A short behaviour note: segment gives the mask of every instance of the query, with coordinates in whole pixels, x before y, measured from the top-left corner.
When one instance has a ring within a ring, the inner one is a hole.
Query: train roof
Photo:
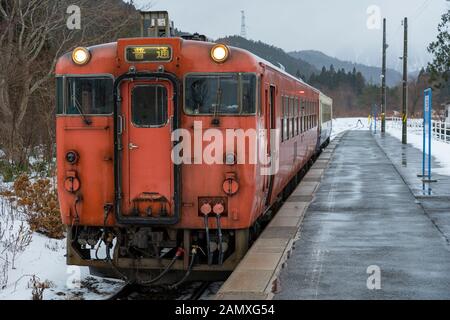
[[[119,50],[125,46],[145,42],[145,40],[150,40],[154,43],[156,39],[162,40],[167,39],[173,43],[179,41],[181,47],[184,44],[191,46],[202,47],[210,47],[218,43],[213,42],[190,40],[186,40],[179,37],[175,37],[171,38],[126,38],[118,39],[117,42],[113,42],[90,46],[89,49],[97,52],[102,51],[102,56],[112,58],[111,55],[114,51],[114,55],[120,55],[120,53],[116,51]],[[326,96],[321,91],[307,83],[302,79],[296,77],[270,62],[245,49],[227,45],[230,49],[232,51],[238,52],[245,55],[259,65],[267,67],[281,74],[290,79],[302,84],[314,92]],[[62,57],[70,60],[71,53],[68,53]],[[113,49],[111,51],[107,49]],[[106,52],[110,51],[110,53]]]

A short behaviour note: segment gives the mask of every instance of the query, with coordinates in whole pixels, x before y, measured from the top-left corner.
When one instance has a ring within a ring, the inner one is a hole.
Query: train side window
[[[80,114],[80,109],[83,114],[91,115],[102,115],[111,114],[113,110],[113,80],[109,78],[75,77],[67,78],[67,91],[68,97],[66,113],[73,115]]]
[[[309,108],[309,102],[307,101],[305,101],[306,106],[305,107],[305,131],[308,131],[309,129],[308,124]]]
[[[284,117],[283,122],[284,120],[284,139],[285,141],[289,139],[288,134],[288,129],[289,131],[288,124],[288,117],[289,111],[288,98],[286,97],[284,97],[284,107],[285,105]]]
[[[308,130],[310,130],[312,126],[311,125],[311,103],[312,102],[308,101]]]
[[[56,80],[56,114],[64,114],[64,93],[63,95],[64,89],[64,79],[61,77],[57,77]]]
[[[291,98],[291,120],[290,118],[291,126],[291,137],[294,137],[295,135],[295,102],[294,98]]]
[[[281,116],[281,137],[282,143],[285,139],[285,134],[284,130],[285,124],[284,126],[285,110],[285,103],[284,96],[281,97],[282,106],[281,111],[282,109]]]
[[[299,114],[298,103],[298,98],[295,98],[294,111],[295,128],[295,135],[297,135],[299,134],[298,129],[298,118]]]
[[[167,89],[163,86],[159,85],[139,85],[134,88],[132,92],[132,107],[131,105],[132,120],[133,124],[139,127],[159,127],[163,126],[167,123],[168,117]]]
[[[300,104],[300,132],[303,133],[304,131],[303,117],[304,113],[304,101],[305,100],[301,99]]]
[[[292,97],[289,97],[288,100],[289,110],[288,110],[289,112],[287,122],[288,120],[288,138],[289,140],[292,136],[292,120],[291,122],[292,116]]]
[[[255,109],[257,104],[255,92],[256,89],[259,96],[260,91],[257,84],[257,77],[253,74],[243,74],[240,76],[240,80],[242,91],[242,106],[240,114],[254,114],[256,110]]]
[[[289,104],[288,97],[283,98],[285,99],[284,103],[285,107],[284,120],[284,137],[285,141],[288,140],[289,140],[289,131],[288,124],[289,108]]]
[[[298,112],[297,117],[297,127],[298,125],[297,131],[299,135],[301,132],[300,122],[301,116],[301,106],[300,104],[301,102],[299,98],[297,101]]]

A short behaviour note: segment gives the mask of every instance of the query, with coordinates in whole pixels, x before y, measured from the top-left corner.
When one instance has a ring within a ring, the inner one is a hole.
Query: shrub
[[[4,182],[13,182],[19,175],[27,170],[26,166],[21,165],[17,165],[9,163],[7,160],[0,160],[0,176],[2,176]]]
[[[32,289],[32,300],[43,300],[43,294],[45,290],[54,286],[54,284],[48,280],[41,282],[39,278],[34,275],[33,275],[30,280],[28,284],[28,287]]]
[[[15,180],[12,191],[7,191],[0,194],[15,201],[18,207],[24,214],[31,230],[45,235],[51,238],[60,239],[64,237],[65,228],[60,219],[60,211],[57,196],[57,192],[50,179],[44,178],[39,178],[32,182],[27,174],[22,174]]]

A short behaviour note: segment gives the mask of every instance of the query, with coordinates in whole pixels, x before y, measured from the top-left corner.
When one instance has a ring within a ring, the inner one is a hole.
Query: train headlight
[[[226,61],[228,59],[229,55],[229,50],[227,46],[222,44],[218,44],[214,46],[211,51],[211,57],[214,61],[218,63],[222,63]]]
[[[225,164],[228,165],[232,165],[236,164],[236,157],[234,153],[227,153],[225,157]]]
[[[72,53],[72,59],[75,64],[79,65],[83,65],[87,64],[90,60],[91,56],[91,54],[87,48],[81,47],[77,47],[79,48],[74,49]]]

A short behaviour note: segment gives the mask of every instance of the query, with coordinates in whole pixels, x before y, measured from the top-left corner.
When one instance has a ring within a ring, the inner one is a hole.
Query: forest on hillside
[[[355,69],[351,72],[347,73],[342,69],[336,71],[332,64],[328,69],[324,67],[320,73],[311,75],[308,82],[334,99],[334,117],[368,116],[372,111],[374,105],[380,106],[381,100],[381,87],[373,84],[368,84],[360,72]],[[413,118],[422,116],[423,100],[423,90],[432,86],[430,70],[422,69],[417,78],[409,81],[408,86],[408,116]],[[402,85],[387,88],[387,116],[401,113],[402,107]],[[443,81],[441,85],[434,87],[434,109],[442,114],[444,108],[443,104],[450,101],[450,81]]]

